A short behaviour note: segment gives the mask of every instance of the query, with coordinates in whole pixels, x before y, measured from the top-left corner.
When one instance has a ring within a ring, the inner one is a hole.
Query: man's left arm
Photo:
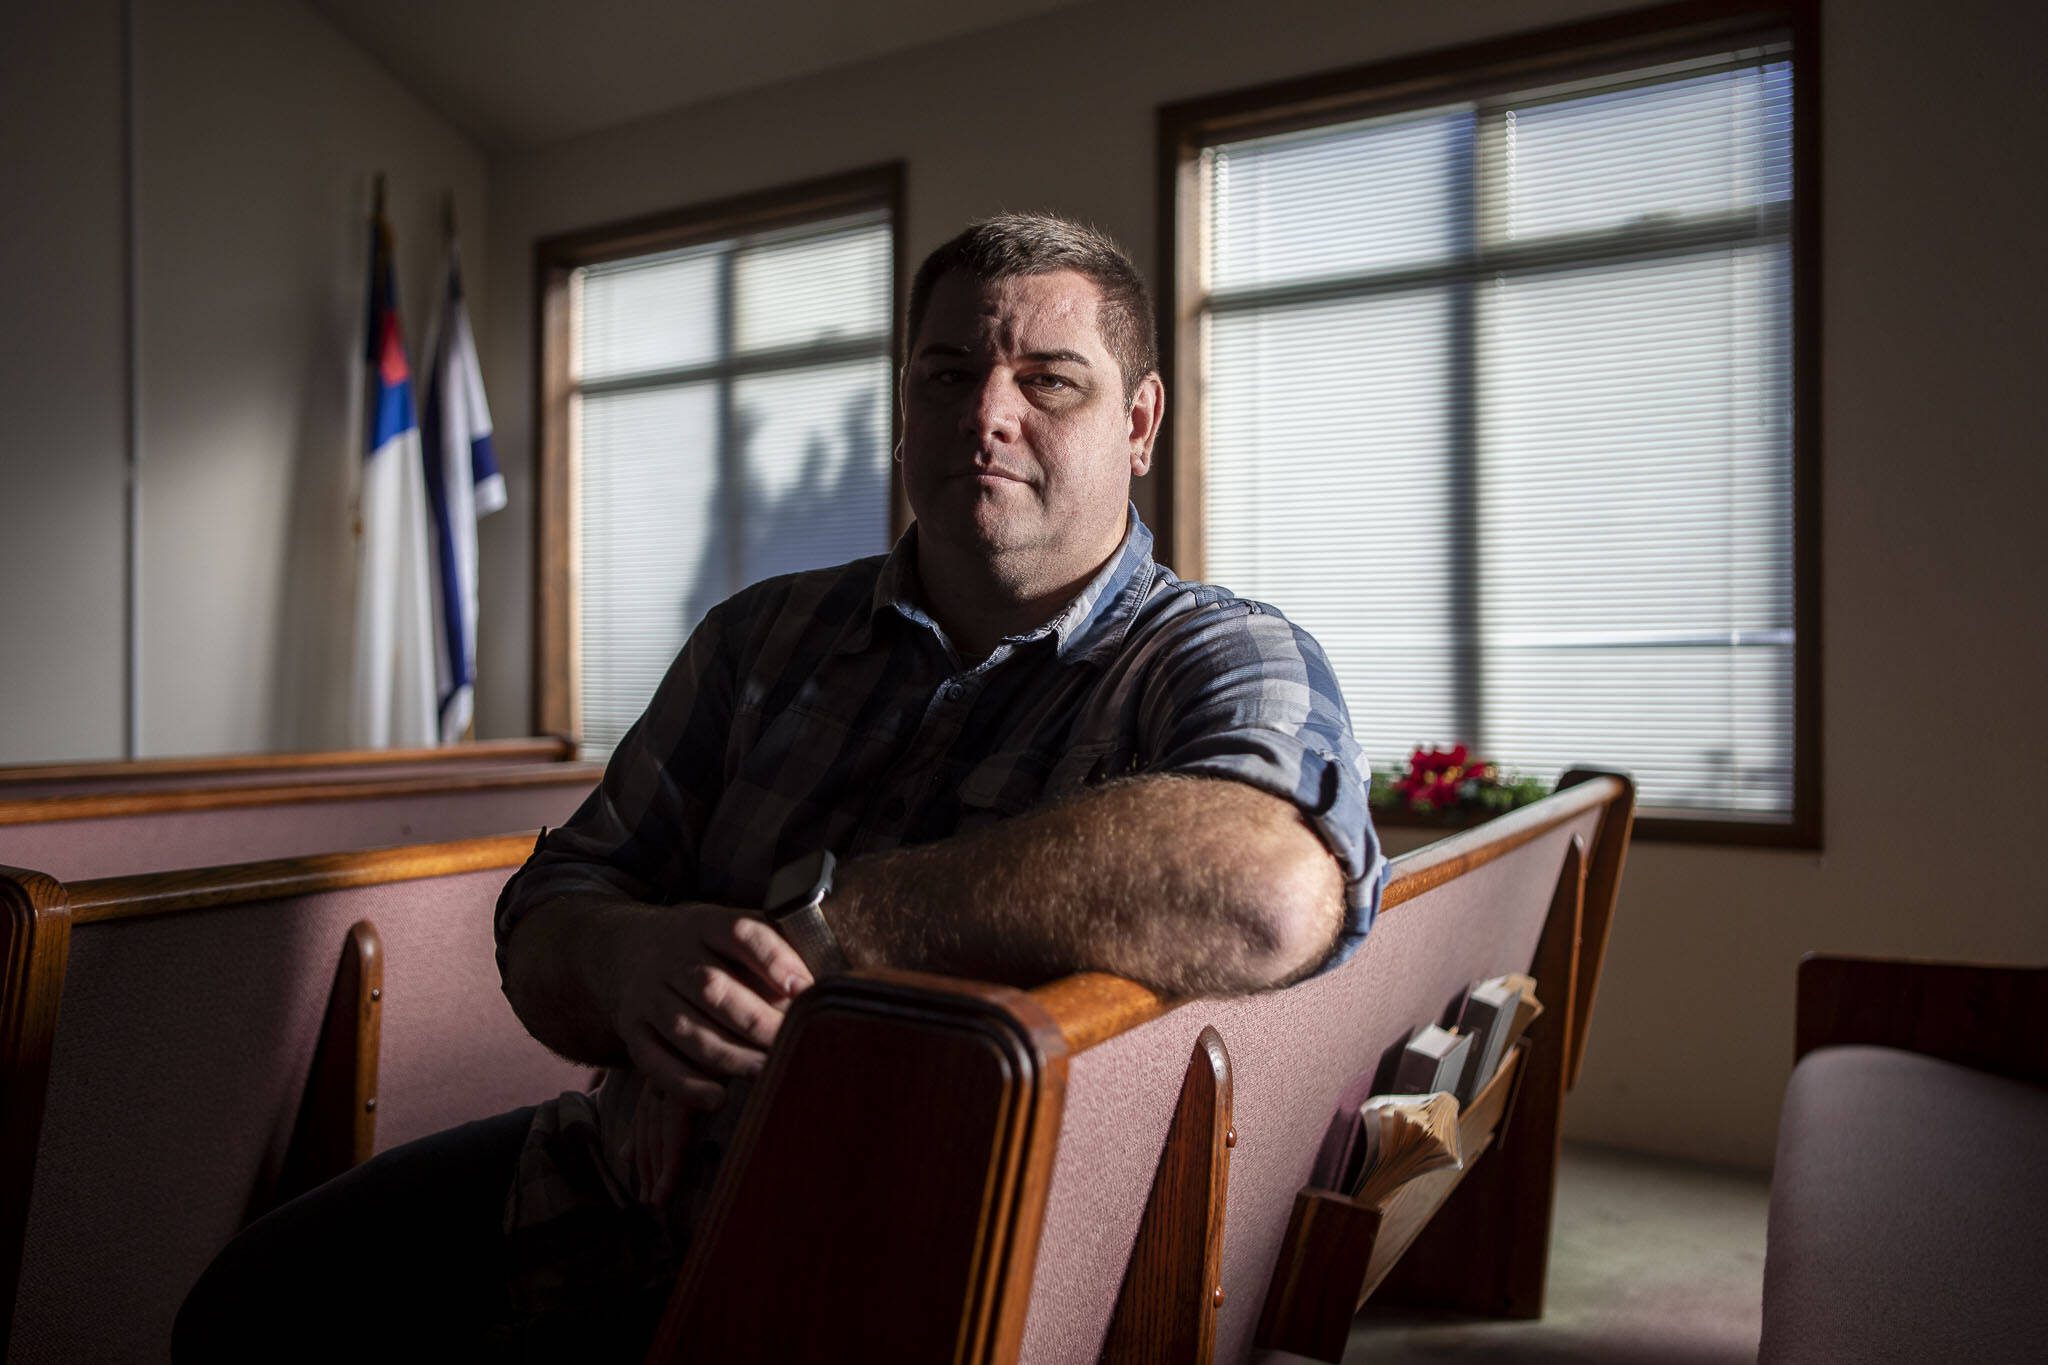
[[[1326,956],[1341,923],[1343,880],[1335,862],[1290,803],[1235,781],[1170,775],[1132,778],[964,836],[848,864],[827,904],[828,920],[851,964],[907,967],[1028,986],[1081,970],[1102,970],[1134,978],[1172,995],[1243,992],[1271,986],[1304,974]]]
[[[1361,938],[1376,906],[1383,865],[1366,809],[1367,775],[1333,674],[1319,645],[1276,613],[1242,601],[1197,608],[1169,629],[1149,667],[1140,713],[1144,773],[968,835],[850,863],[826,906],[827,919],[854,965],[892,965],[1030,985],[1083,969],[1115,972],[1175,995],[1240,992],[1281,984],[1343,959]]]

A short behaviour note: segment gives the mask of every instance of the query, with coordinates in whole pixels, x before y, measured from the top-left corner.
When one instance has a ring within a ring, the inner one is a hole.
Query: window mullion
[[[1476,280],[1469,270],[1461,270],[1449,285],[1447,326],[1448,410],[1446,485],[1453,676],[1456,693],[1454,715],[1459,736],[1483,752],[1482,643],[1480,636]],[[1463,120],[1452,146],[1449,182],[1453,258],[1466,267],[1477,259],[1479,243],[1479,114]]]
[[[706,382],[738,379],[793,370],[810,369],[851,360],[888,357],[891,345],[885,335],[758,351],[741,356],[682,367],[637,372],[585,382],[575,389],[584,396],[626,393]]]
[[[736,262],[739,248],[737,244],[728,247],[720,254],[717,290],[718,294],[717,354],[720,367],[716,422],[720,519],[725,532],[725,582],[712,597],[720,601],[744,582],[744,485],[745,479],[735,403],[736,311]]]

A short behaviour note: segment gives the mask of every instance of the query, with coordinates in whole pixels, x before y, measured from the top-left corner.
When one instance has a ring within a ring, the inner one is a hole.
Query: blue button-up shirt
[[[716,607],[690,637],[642,717],[616,749],[601,783],[567,825],[547,833],[501,897],[496,923],[500,952],[513,925],[534,907],[577,892],[617,892],[660,904],[692,899],[742,907],[762,906],[771,874],[786,861],[823,847],[842,859],[945,838],[1128,774],[1175,773],[1235,779],[1296,804],[1341,866],[1346,886],[1346,923],[1324,969],[1355,952],[1376,912],[1386,868],[1368,813],[1369,768],[1354,739],[1337,681],[1319,644],[1271,607],[1179,578],[1152,558],[1152,536],[1133,510],[1122,546],[1068,606],[1038,630],[1002,640],[986,659],[967,665],[920,602],[913,526],[888,555],[762,581]]]

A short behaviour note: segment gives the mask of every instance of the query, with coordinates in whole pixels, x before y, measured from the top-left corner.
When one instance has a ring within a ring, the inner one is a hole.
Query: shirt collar
[[[1132,503],[1127,510],[1127,531],[1117,550],[1069,603],[1047,623],[1023,635],[1005,638],[1004,643],[1015,645],[1053,636],[1057,656],[1063,660],[1090,658],[1119,646],[1158,573],[1152,556],[1153,537]],[[866,612],[840,646],[842,652],[854,652],[870,645],[875,621],[887,610],[939,634],[941,629],[921,604],[916,571],[916,524],[902,534],[881,566]]]

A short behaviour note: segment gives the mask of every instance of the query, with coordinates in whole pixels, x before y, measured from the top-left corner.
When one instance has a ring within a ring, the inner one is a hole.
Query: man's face
[[[1123,535],[1130,479],[1146,471],[1164,397],[1156,376],[1147,376],[1132,404],[1125,401],[1123,376],[1098,327],[1099,286],[1078,272],[1061,271],[984,284],[956,270],[935,285],[903,379],[905,488],[923,540],[977,556],[1014,581],[1048,581],[1085,572],[1104,560]]]

